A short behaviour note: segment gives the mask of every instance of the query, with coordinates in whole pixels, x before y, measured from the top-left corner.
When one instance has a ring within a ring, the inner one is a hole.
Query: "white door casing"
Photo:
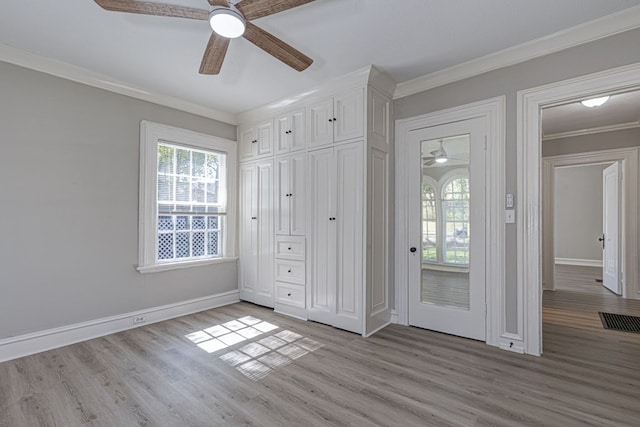
[[[621,185],[620,181],[621,175],[619,169],[619,163],[615,162],[610,166],[603,170],[603,281],[603,285],[615,294],[622,295],[621,279],[620,246],[620,198]]]
[[[541,241],[542,237],[541,218],[540,172],[541,152],[541,108],[622,91],[630,91],[640,88],[640,63],[629,65],[517,92],[517,176],[519,196],[516,200],[517,208],[517,278],[518,300],[516,309],[518,320],[517,333],[524,340],[524,351],[529,354],[538,355],[542,354],[542,290],[540,277],[541,269]],[[638,280],[640,266],[637,262],[639,245],[627,245],[624,262],[628,267],[625,271],[625,279],[628,289],[623,290],[625,297],[640,299],[640,287]],[[638,211],[637,194],[626,191],[628,206],[624,213],[628,217],[628,240],[638,242]],[[625,177],[636,186],[638,181],[637,168],[630,167],[634,175]],[[637,156],[628,160],[637,165]]]
[[[413,159],[407,148],[409,136],[412,130],[480,117],[487,123],[486,186],[486,225],[487,233],[486,250],[486,299],[487,309],[486,332],[486,343],[510,351],[523,352],[522,343],[518,336],[507,330],[506,322],[507,318],[505,297],[505,250],[506,228],[504,220],[505,182],[505,110],[506,98],[503,96],[395,121],[395,203],[396,207],[395,222],[395,260],[394,265],[396,313],[398,323],[408,324],[408,311],[409,299],[408,295],[409,251],[411,235],[406,228],[409,223],[407,203],[410,198],[407,189],[409,184],[407,170]]]
[[[409,158],[415,160],[408,167],[410,198],[407,205],[410,211],[408,228],[411,239],[411,245],[419,250],[409,253],[409,324],[446,333],[484,341],[486,336],[485,273],[485,153],[484,145],[486,133],[484,118],[476,118],[412,131],[408,141]],[[469,135],[470,154],[469,173],[470,199],[470,223],[469,310],[423,302],[422,293],[421,193],[422,177],[421,142],[465,134]]]

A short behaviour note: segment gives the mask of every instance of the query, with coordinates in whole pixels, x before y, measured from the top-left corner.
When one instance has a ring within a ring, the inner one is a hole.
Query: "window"
[[[233,222],[231,197],[235,190],[235,142],[176,128],[143,121],[141,127],[140,236],[139,272],[157,271],[223,261],[233,256]]]
[[[470,233],[469,224],[469,190],[468,173],[466,169],[457,169],[446,174],[438,181],[427,175],[423,175],[422,188],[422,262],[428,263],[452,265],[465,267],[469,265],[469,237]]]
[[[423,261],[432,262],[437,262],[437,233],[436,198],[435,185],[429,183],[425,183],[423,178],[422,197],[422,237],[423,241],[422,252]]]
[[[445,247],[444,256],[444,263],[450,264],[465,265],[469,265],[469,190],[467,177],[459,177],[448,180],[445,184],[441,195],[442,204]]]

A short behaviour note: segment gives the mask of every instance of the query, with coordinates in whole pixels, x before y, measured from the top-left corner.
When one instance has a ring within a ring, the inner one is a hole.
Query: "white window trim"
[[[139,199],[139,256],[137,270],[141,273],[155,272],[236,261],[235,234],[236,227],[235,220],[237,151],[237,145],[235,141],[147,121],[142,121],[140,127],[140,176]],[[159,142],[170,143],[202,149],[218,151],[226,154],[227,211],[226,220],[226,226],[222,235],[222,257],[206,259],[199,259],[157,263],[156,258],[157,222],[157,150]]]

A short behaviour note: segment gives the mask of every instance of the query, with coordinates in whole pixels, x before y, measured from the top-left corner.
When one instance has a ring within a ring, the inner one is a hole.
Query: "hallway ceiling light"
[[[603,96],[605,97],[600,97],[581,101],[582,105],[586,107],[592,108],[597,107],[602,105],[609,100],[610,96]]]

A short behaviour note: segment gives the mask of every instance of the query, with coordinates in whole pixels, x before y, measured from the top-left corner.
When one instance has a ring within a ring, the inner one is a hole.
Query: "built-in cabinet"
[[[306,194],[307,190],[306,181],[307,155],[305,152],[288,156],[276,158],[276,201],[275,232],[279,235],[293,235],[304,236],[306,233]]]
[[[247,126],[240,126],[238,134],[239,138],[238,157],[240,162],[247,161],[269,156],[273,154],[273,122],[270,120]]]
[[[308,139],[309,148],[364,137],[364,89],[352,90],[314,102],[307,107]]]
[[[239,265],[239,287],[241,299],[273,308],[274,282],[273,266],[274,258],[274,232],[273,228],[274,186],[273,160],[269,159],[240,165],[239,187],[240,191],[239,214],[239,252],[241,261]]]
[[[279,115],[274,120],[275,135],[276,139],[275,144],[275,151],[276,155],[302,150],[306,149],[306,143],[305,108],[299,108]]]
[[[370,66],[329,87],[312,92],[280,112],[271,107],[241,114],[240,121],[254,124],[239,127],[240,159],[240,245],[239,274],[241,298],[258,304],[274,307],[278,312],[305,319],[310,319],[367,336],[389,323],[391,318],[390,260],[392,256],[391,231],[393,199],[390,194],[392,144],[391,133],[391,98],[394,83]]]
[[[364,201],[365,196],[364,151],[364,141],[359,141],[309,153],[309,193],[310,201],[309,266],[310,270],[309,281],[312,285],[307,299],[308,318],[317,321],[355,332],[362,332],[363,261],[363,240],[365,221]]]

